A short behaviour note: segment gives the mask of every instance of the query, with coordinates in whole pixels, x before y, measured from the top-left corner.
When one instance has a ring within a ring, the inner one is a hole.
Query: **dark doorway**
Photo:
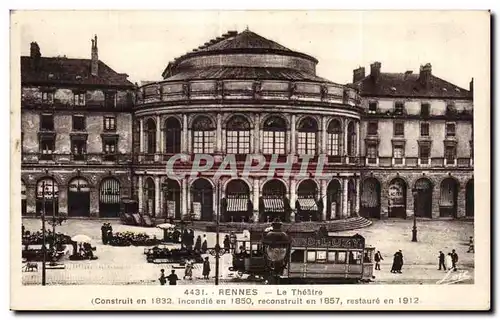
[[[88,183],[85,179],[81,178],[74,178],[68,185],[68,216],[83,217],[83,216],[87,217],[90,216],[90,189]]]
[[[452,217],[457,218],[457,209],[458,187],[458,183],[455,179],[451,178],[447,178],[442,181],[440,189],[440,217]]]
[[[28,215],[27,214],[27,208],[26,191],[26,186],[24,182],[24,181],[21,180],[21,210],[22,216]]]
[[[163,190],[164,196],[163,195],[164,203],[164,209],[165,211],[164,216],[170,218],[181,219],[181,191],[179,183],[176,181],[171,179],[167,179],[163,186]]]
[[[51,178],[45,178],[40,180],[37,184],[36,197],[37,198],[36,205],[36,213],[39,215],[43,213],[47,216],[58,215],[59,206],[58,205],[58,198],[59,194],[57,182]]]
[[[151,216],[155,216],[156,211],[155,194],[156,190],[155,189],[155,184],[153,178],[149,177],[148,176],[145,180],[144,189],[143,188],[144,195],[143,199],[144,203],[144,213],[149,215]]]
[[[388,199],[389,203],[388,210],[388,214],[390,218],[406,218],[406,203],[407,187],[406,183],[403,179],[399,178],[395,178],[390,182],[388,191],[389,195]]]
[[[119,181],[113,178],[105,178],[101,183],[99,194],[99,211],[100,217],[119,217],[120,213],[120,185]]]
[[[361,205],[361,215],[368,218],[375,218],[380,219],[380,205],[381,189],[380,182],[375,178],[368,178],[363,181],[362,193],[361,198],[362,207]]]
[[[469,217],[473,218],[474,216],[474,180],[472,179],[467,183],[466,188],[466,217]]]
[[[298,187],[297,194],[297,200],[296,205],[297,213],[295,219],[297,221],[321,221],[321,216],[316,199],[318,194],[318,189],[316,183],[312,180],[308,179],[301,182]]]
[[[331,181],[328,185],[327,190],[327,220],[337,219],[342,217],[341,207],[342,195],[341,189],[341,185],[339,181],[335,179]]]
[[[208,180],[202,179],[198,179],[193,183],[192,188],[192,210],[195,219],[206,221],[213,221],[213,190],[212,186]]]
[[[414,201],[414,212],[415,216],[419,217],[423,217],[432,218],[432,199],[433,185],[429,180],[425,178],[421,178],[415,182],[416,195]]]

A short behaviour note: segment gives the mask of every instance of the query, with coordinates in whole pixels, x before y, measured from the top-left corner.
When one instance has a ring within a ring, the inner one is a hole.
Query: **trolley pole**
[[[42,213],[42,257],[42,286],[46,286],[46,241],[45,220],[45,211],[46,207],[45,194],[45,182],[42,182],[42,206],[43,204]]]

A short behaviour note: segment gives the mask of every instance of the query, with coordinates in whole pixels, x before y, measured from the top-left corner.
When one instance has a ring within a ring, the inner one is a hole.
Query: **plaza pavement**
[[[370,227],[341,233],[341,235],[350,235],[359,233],[365,237],[367,245],[372,246],[381,251],[384,258],[380,271],[374,271],[375,278],[373,284],[433,284],[445,277],[445,272],[437,270],[437,256],[440,249],[446,253],[455,248],[459,256],[459,269],[468,272],[468,276],[473,277],[474,269],[474,253],[467,253],[469,236],[473,234],[473,222],[461,221],[432,221],[428,220],[418,221],[418,243],[411,242],[411,234],[412,222],[408,220],[384,220],[374,222]],[[91,285],[134,284],[157,285],[161,267],[169,274],[173,264],[155,264],[147,263],[144,253],[144,247],[114,247],[102,244],[100,237],[100,227],[103,221],[97,220],[71,220],[65,222],[55,230],[69,235],[84,234],[90,236],[97,249],[95,253],[100,259],[92,261],[74,261],[64,260],[65,269],[57,270],[47,270],[47,285],[69,285],[84,284]],[[252,284],[246,281],[238,279],[234,273],[227,270],[231,264],[231,254],[222,256],[220,265],[221,283],[234,284]],[[119,220],[111,221],[114,232],[125,231],[142,232],[162,238],[163,232],[159,229],[122,225]],[[405,263],[402,274],[390,274],[393,253],[398,250],[402,250]],[[193,272],[194,280],[182,280],[178,284],[213,284],[213,279],[207,280],[201,279],[201,264],[196,264]],[[41,284],[41,265],[38,272],[23,272],[22,282],[27,285]],[[22,219],[26,230],[39,230],[42,224],[38,219]],[[216,234],[195,230],[195,236],[206,234],[209,247],[214,247]],[[210,256],[212,276],[215,271],[215,259]],[[175,269],[181,279],[184,273],[184,269]],[[464,283],[471,283],[474,279],[466,279]],[[222,244],[224,234],[221,234],[220,240]]]

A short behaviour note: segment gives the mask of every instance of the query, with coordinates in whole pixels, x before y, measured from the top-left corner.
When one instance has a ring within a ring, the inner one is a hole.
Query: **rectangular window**
[[[420,145],[419,150],[419,156],[422,164],[428,164],[430,156],[430,146],[428,145]]]
[[[445,149],[445,158],[448,164],[449,163],[454,163],[456,156],[456,150],[455,146],[446,146]]]
[[[368,125],[368,135],[377,135],[378,133],[378,122],[369,122]]]
[[[263,154],[285,154],[285,131],[263,131]]]
[[[367,155],[368,163],[373,164],[375,164],[377,159],[377,145],[375,144],[370,144],[368,145],[367,146]]]
[[[329,251],[327,255],[327,261],[330,262],[335,263],[336,261],[336,252],[334,251]]]
[[[368,113],[372,114],[376,113],[377,109],[377,102],[370,102],[368,108]]]
[[[420,124],[420,135],[423,136],[429,136],[429,123],[424,122]]]
[[[327,252],[325,251],[317,251],[316,254],[316,258],[317,262],[326,262],[327,256]]]
[[[421,117],[429,117],[430,113],[430,104],[428,103],[422,103],[421,106],[421,111],[420,113]]]
[[[73,160],[78,161],[85,160],[86,148],[87,144],[85,140],[76,140],[76,139],[71,141],[71,149],[73,157]]]
[[[250,131],[243,130],[241,131],[227,131],[227,154],[248,154],[250,151]]]
[[[80,115],[74,115],[72,119],[73,127],[73,131],[85,131],[86,129],[85,121],[85,117]]]
[[[115,117],[107,116],[105,117],[104,118],[104,131],[116,131],[116,119]]]
[[[403,113],[404,107],[404,103],[402,102],[396,102],[395,105],[394,114],[398,115],[402,115]]]
[[[41,160],[52,160],[52,155],[55,149],[55,138],[51,137],[42,137],[40,140],[40,146]]]
[[[347,253],[344,251],[339,251],[338,253],[337,251],[337,256],[336,263],[341,264],[345,264],[346,262]]]
[[[84,106],[85,104],[85,93],[81,92],[77,92],[79,93],[74,93],[74,105],[79,106]]]
[[[54,118],[52,114],[43,114],[42,113],[40,122],[41,130],[42,131],[54,131]]]
[[[209,153],[207,154],[213,153],[214,147],[214,132],[213,130],[209,130],[207,131],[193,131],[193,153]]]
[[[116,94],[112,92],[106,92],[105,95],[105,107],[114,108],[116,104]]]
[[[331,156],[339,156],[340,154],[340,144],[341,134],[339,133],[329,133],[328,135],[327,154]]]
[[[54,101],[54,92],[46,91],[47,92],[42,92],[42,102],[45,103],[53,103]]]
[[[394,125],[394,136],[404,136],[404,123],[402,122],[395,122]]]
[[[307,254],[307,262],[315,262],[316,260],[316,251],[308,251]]]
[[[446,126],[446,137],[454,137],[456,132],[455,131],[455,124],[453,123],[447,123]]]
[[[315,155],[316,153],[316,132],[299,132],[298,135],[298,153],[300,154],[304,154]]]
[[[104,161],[114,161],[116,160],[117,146],[117,140],[115,139],[104,139],[103,144]]]
[[[394,164],[402,164],[403,162],[404,154],[404,150],[403,146],[394,146],[393,148],[393,152]]]

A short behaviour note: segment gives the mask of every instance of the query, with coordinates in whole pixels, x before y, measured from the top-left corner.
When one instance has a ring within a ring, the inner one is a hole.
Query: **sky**
[[[418,73],[420,65],[431,63],[433,75],[468,89],[470,80],[490,57],[478,54],[477,46],[488,46],[489,35],[484,34],[485,29],[478,27],[480,19],[485,19],[489,15],[484,12],[435,11],[431,12],[327,11],[126,11],[16,11],[11,20],[20,26],[20,51],[22,55],[29,55],[30,42],[35,41],[39,44],[42,56],[66,56],[70,58],[90,58],[92,39],[95,33],[98,37],[99,58],[119,73],[127,73],[132,82],[161,80],[161,75],[169,61],[230,30],[242,31],[247,28],[290,49],[311,55],[318,59],[317,75],[338,83],[352,82],[352,70],[363,65],[368,75],[371,63],[378,60],[382,65],[382,72],[404,72],[408,70]]]

